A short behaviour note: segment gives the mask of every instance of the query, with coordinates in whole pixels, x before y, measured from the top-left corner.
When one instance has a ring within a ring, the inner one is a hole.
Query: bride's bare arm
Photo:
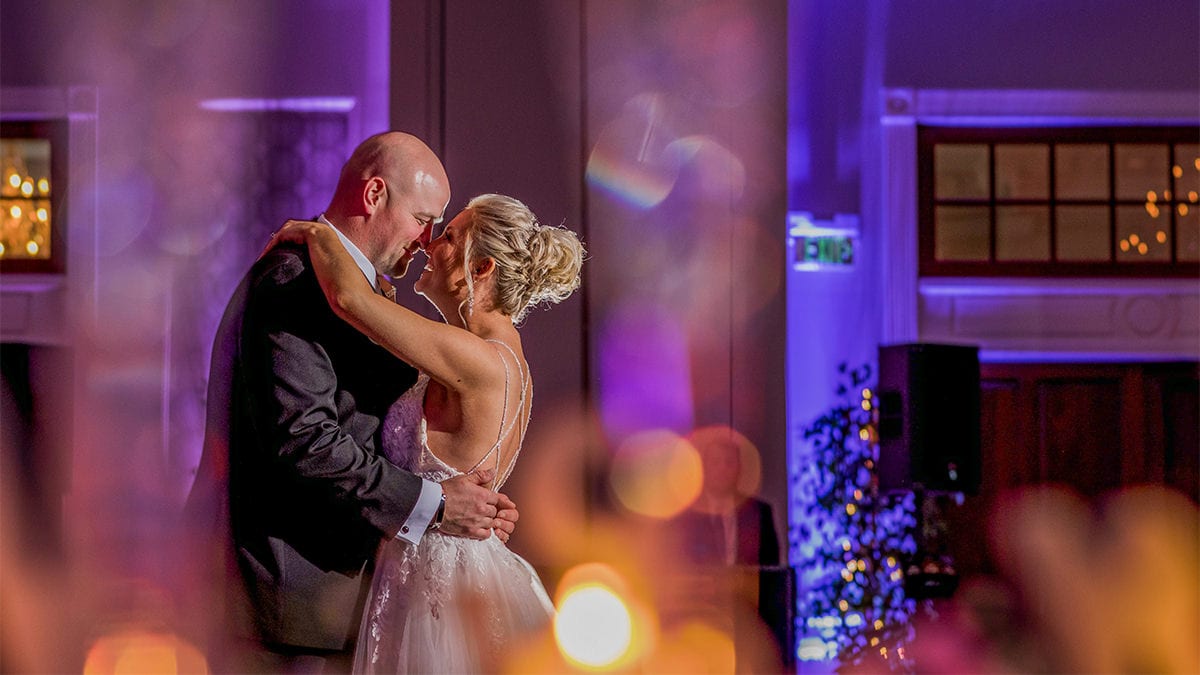
[[[473,386],[486,378],[504,377],[493,353],[486,348],[482,339],[465,330],[426,318],[375,293],[357,265],[345,249],[334,230],[319,222],[289,220],[273,238],[268,250],[277,243],[288,242],[305,244],[321,287],[333,311],[341,318],[401,359],[428,373],[431,378],[453,389]]]

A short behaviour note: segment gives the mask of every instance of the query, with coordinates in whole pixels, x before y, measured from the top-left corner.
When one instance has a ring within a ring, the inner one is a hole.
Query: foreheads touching
[[[401,131],[387,131],[370,137],[360,144],[343,167],[337,186],[337,195],[355,202],[353,212],[365,215],[389,199],[404,198],[412,206],[427,212],[420,214],[428,220],[440,220],[450,199],[450,181],[437,155],[419,138]]]
[[[369,137],[357,147],[343,168],[335,195],[327,214],[363,251],[381,272],[395,276],[403,274],[415,250],[427,244],[433,225],[441,220],[450,196],[448,177],[439,159],[419,138],[403,132],[386,132]]]
[[[564,228],[542,226],[529,208],[518,200],[503,195],[485,194],[471,199],[465,210],[470,216],[464,246],[464,272],[470,288],[472,274],[466,265],[490,258],[495,266],[494,303],[498,310],[519,322],[531,307],[542,302],[557,303],[569,296],[579,285],[581,267],[585,252],[574,233]]]

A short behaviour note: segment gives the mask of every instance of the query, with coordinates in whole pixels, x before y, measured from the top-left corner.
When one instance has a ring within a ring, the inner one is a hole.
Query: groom
[[[204,455],[188,505],[189,516],[214,518],[220,542],[196,538],[223,552],[214,563],[226,572],[225,625],[232,633],[215,652],[217,670],[311,672],[348,669],[371,571],[370,564],[381,538],[399,537],[415,545],[428,529],[483,539],[494,529],[503,540],[512,532],[517,515],[512,501],[481,486],[490,476],[456,477],[438,485],[391,465],[381,454],[378,433],[388,406],[416,381],[416,372],[335,316],[323,296],[304,249],[280,245],[255,262],[230,301],[215,339],[210,378]],[[417,250],[429,241],[432,226],[442,219],[450,194],[448,178],[438,157],[418,138],[397,131],[371,136],[356,149],[343,168],[332,200],[322,219],[333,226],[367,278],[378,291],[378,273],[402,277]]]

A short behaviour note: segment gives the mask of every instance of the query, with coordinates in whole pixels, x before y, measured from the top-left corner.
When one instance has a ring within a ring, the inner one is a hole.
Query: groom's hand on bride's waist
[[[444,515],[439,530],[447,534],[485,540],[495,531],[497,537],[506,543],[519,517],[515,504],[507,496],[493,491],[486,487],[494,479],[493,471],[481,470],[469,475],[456,476],[441,483],[445,500]]]

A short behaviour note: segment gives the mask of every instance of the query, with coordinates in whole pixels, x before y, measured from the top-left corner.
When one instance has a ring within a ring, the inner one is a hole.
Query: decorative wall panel
[[[170,355],[167,391],[170,410],[169,457],[181,463],[171,473],[189,481],[198,463],[203,440],[206,390],[213,337],[229,297],[272,233],[288,218],[311,218],[323,211],[333,193],[341,167],[358,140],[348,138],[349,121],[343,112],[264,111],[260,112],[212,112],[203,120],[208,138],[216,153],[207,184],[193,187],[208,197],[203,211],[174,214],[173,222],[161,230],[163,245],[181,255],[171,294]]]

